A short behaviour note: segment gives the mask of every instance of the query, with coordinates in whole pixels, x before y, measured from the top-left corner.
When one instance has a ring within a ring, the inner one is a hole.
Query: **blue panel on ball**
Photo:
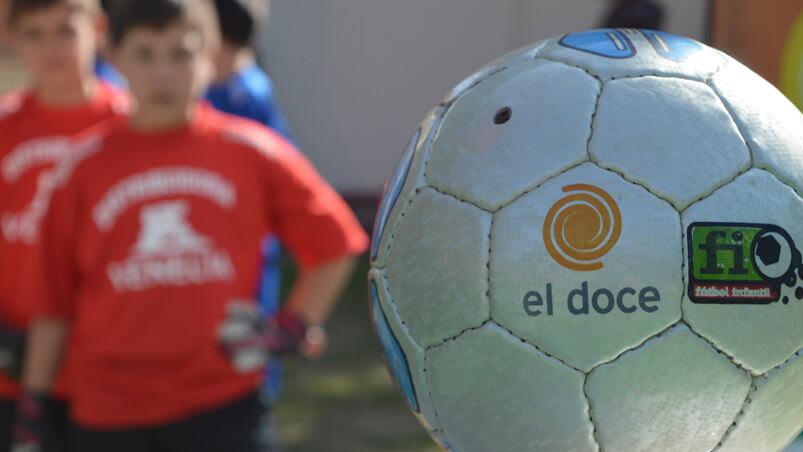
[[[705,48],[697,41],[684,37],[665,32],[649,30],[640,30],[650,43],[658,54],[665,58],[676,61],[684,61]]]
[[[419,413],[419,406],[406,356],[388,323],[380,304],[376,282],[372,279],[370,283],[371,289],[372,318],[388,365],[394,379],[401,390],[412,410]]]
[[[393,174],[386,184],[376,217],[373,232],[371,247],[371,259],[375,259],[377,255],[379,246],[388,217],[394,207],[407,178],[416,146],[422,131],[420,127],[414,135],[396,166]]]
[[[633,57],[637,52],[635,47],[628,37],[621,30],[611,29],[601,29],[582,32],[572,33],[565,36],[558,43],[566,47],[604,57],[621,59]]]

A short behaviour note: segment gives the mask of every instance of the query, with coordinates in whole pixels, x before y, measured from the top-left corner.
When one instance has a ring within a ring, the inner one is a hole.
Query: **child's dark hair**
[[[249,46],[266,15],[268,6],[268,0],[214,0],[217,11],[219,24],[223,41],[240,48]]]
[[[103,10],[108,14],[111,10],[113,0],[100,0],[100,3]]]
[[[81,10],[94,15],[100,11],[99,0],[10,0],[8,7],[8,24],[13,25],[23,15],[35,11],[52,7],[61,4],[65,4],[77,10]]]
[[[186,21],[196,27],[203,35],[208,45],[215,45],[219,44],[220,34],[214,9],[211,0],[114,0],[107,3],[110,22],[110,39],[112,46],[118,46],[132,29],[141,27],[158,30],[162,30],[178,22]]]

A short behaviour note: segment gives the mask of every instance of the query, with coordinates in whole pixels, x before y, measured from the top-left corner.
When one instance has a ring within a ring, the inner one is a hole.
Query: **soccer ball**
[[[606,29],[571,34],[542,42],[506,56],[459,84],[417,129],[386,187],[374,230],[369,281],[373,321],[392,375],[414,413],[443,449],[459,451],[766,451],[782,449],[800,432],[803,422],[803,115],[773,87],[729,56],[692,40],[662,32],[628,29]]]

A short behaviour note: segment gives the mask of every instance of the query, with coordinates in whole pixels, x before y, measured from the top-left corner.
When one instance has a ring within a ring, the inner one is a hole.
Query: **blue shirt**
[[[273,129],[287,139],[292,141],[289,124],[279,109],[272,82],[266,73],[254,63],[237,73],[228,80],[211,86],[208,91],[206,98],[215,108],[226,113],[256,121]],[[280,255],[279,241],[274,237],[266,237],[263,246],[263,268],[257,296],[264,315],[270,316],[279,310],[280,286],[281,275],[279,271]],[[272,359],[266,370],[265,392],[269,399],[277,400],[281,392],[281,368],[278,360]]]
[[[123,76],[119,73],[113,65],[102,58],[98,57],[95,62],[95,72],[98,78],[106,82],[115,87],[122,89],[127,89],[127,82]]]
[[[279,109],[272,81],[262,69],[255,64],[251,64],[225,82],[211,86],[207,93],[207,98],[215,108],[230,114],[251,119],[272,128],[287,139],[292,141],[292,136],[289,124]]]

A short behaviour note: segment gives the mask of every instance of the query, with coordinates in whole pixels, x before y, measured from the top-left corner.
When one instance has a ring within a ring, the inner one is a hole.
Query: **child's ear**
[[[103,40],[105,44],[100,50],[100,55],[108,62],[113,66],[119,69],[120,60],[120,45],[115,46],[112,41],[109,35]]]
[[[218,74],[217,65],[212,60],[208,60],[207,65],[206,63],[207,69],[207,76],[205,82],[206,86],[210,86],[215,83],[215,81],[217,78],[217,72]]]
[[[107,57],[108,36],[109,28],[108,19],[106,15],[101,13],[96,16],[94,22],[94,29],[96,37],[97,47],[98,52]]]
[[[213,83],[217,77],[217,62],[220,56],[222,46],[218,45],[212,47],[207,50],[208,82],[209,84]]]
[[[102,57],[113,66],[119,70],[120,66],[120,61],[118,61],[119,54],[118,49],[111,45],[108,45],[101,53]]]

